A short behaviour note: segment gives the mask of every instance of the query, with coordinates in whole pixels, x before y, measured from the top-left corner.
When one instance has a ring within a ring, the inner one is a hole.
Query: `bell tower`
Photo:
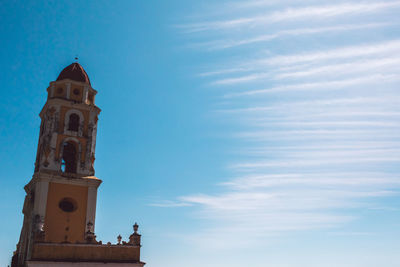
[[[128,242],[121,242],[120,237],[117,245],[109,243],[103,245],[101,241],[97,241],[94,232],[97,194],[97,190],[102,181],[94,176],[95,172],[94,166],[97,126],[98,117],[100,110],[95,104],[96,90],[92,88],[88,75],[80,64],[76,62],[63,69],[59,75],[56,81],[52,81],[47,89],[47,100],[39,115],[41,119],[40,131],[33,177],[25,187],[26,195],[23,209],[24,219],[19,242],[16,250],[12,259],[12,267],[46,266],[88,266],[86,262],[91,262],[90,266],[101,266],[109,263],[109,266],[120,266],[121,262],[124,266],[143,267],[144,263],[140,261],[141,235],[137,234],[138,226],[134,225],[134,232],[129,238]]]
[[[48,94],[47,101],[40,113],[41,123],[34,177],[27,187],[27,192],[34,192],[34,214],[40,216],[40,220],[44,221],[44,240],[50,242],[84,242],[86,226],[89,222],[94,226],[97,188],[102,181],[94,177],[94,167],[97,121],[100,110],[94,102],[97,91],[92,88],[87,74],[79,63],[73,63],[62,70],[56,81],[51,82],[47,90]]]
[[[62,70],[56,81],[51,82],[47,90],[48,94],[47,101],[40,114],[41,122],[40,134],[37,155],[35,166],[35,173],[42,172],[57,174],[62,174],[63,176],[78,177],[90,176],[94,175],[94,167],[96,135],[98,114],[100,113],[100,109],[95,105],[94,100],[97,93],[91,86],[89,78],[85,71],[79,63],[73,63]]]

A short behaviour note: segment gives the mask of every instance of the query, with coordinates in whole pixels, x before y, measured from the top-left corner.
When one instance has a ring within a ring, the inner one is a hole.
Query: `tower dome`
[[[88,76],[86,72],[83,68],[79,63],[75,62],[64,68],[59,75],[57,79],[57,81],[66,79],[70,79],[75,81],[82,82],[86,83],[90,85],[90,81]]]

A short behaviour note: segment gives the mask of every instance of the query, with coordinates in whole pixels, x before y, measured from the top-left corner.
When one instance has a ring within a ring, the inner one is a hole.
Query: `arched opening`
[[[76,148],[74,144],[70,142],[67,142],[63,144],[63,150],[61,168],[62,171],[68,173],[76,173],[77,165],[77,157]]]
[[[74,113],[70,115],[69,119],[68,130],[71,131],[78,131],[80,122],[80,119],[78,115]]]

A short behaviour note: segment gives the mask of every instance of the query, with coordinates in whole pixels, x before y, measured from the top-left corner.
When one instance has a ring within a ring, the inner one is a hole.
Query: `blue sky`
[[[116,242],[117,234],[128,237],[136,220],[143,236],[142,259],[151,267],[299,266],[310,267],[346,266],[351,267],[400,266],[400,198],[400,108],[399,77],[400,65],[400,1],[249,0],[244,1],[76,1],[1,1],[0,6],[1,65],[0,80],[0,146],[0,193],[3,197],[0,207],[4,219],[0,221],[0,265],[6,267],[17,242],[22,222],[23,187],[32,176],[40,123],[38,114],[46,101],[46,87],[77,54],[98,93],[96,103],[102,110],[99,119],[95,169],[97,176],[103,180],[98,196],[96,227],[97,240]]]

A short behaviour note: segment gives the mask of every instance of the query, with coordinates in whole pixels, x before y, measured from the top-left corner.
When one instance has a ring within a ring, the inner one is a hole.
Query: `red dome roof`
[[[80,64],[76,62],[77,63],[72,63],[72,64],[64,68],[59,75],[57,79],[57,81],[66,79],[70,79],[72,80],[86,83],[90,85],[90,81],[88,75]]]

